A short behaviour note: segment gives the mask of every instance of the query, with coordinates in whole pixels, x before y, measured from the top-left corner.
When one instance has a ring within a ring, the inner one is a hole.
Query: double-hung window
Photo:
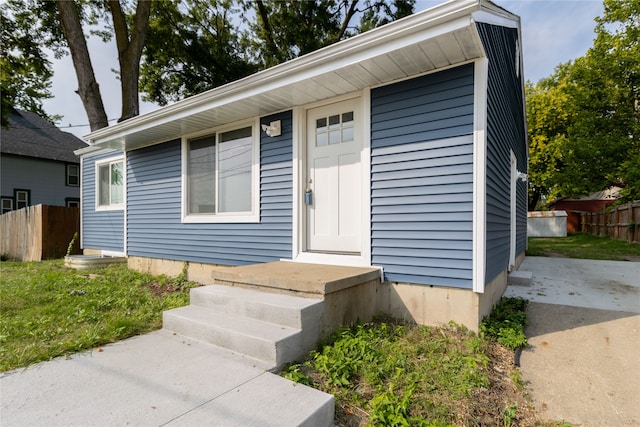
[[[125,178],[124,169],[124,162],[122,157],[96,162],[96,208],[99,210],[112,210],[123,209],[124,205],[124,182]]]
[[[259,145],[255,122],[228,128],[204,135],[183,139],[183,152],[184,187],[183,196],[183,222],[255,222],[259,221],[257,188],[259,155]]]
[[[14,194],[16,209],[20,209],[26,207],[30,205],[30,190],[24,190],[14,189]]]
[[[69,186],[79,186],[79,165],[66,164],[66,185]]]

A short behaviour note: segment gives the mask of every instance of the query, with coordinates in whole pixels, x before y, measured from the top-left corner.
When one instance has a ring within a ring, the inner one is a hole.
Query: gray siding
[[[473,65],[465,65],[460,67],[375,89],[371,93],[371,159],[372,211],[371,215],[372,251],[372,265],[383,266],[386,281],[466,288],[472,288],[473,132]]]
[[[96,161],[118,156],[121,152],[113,151],[83,158],[82,177],[82,225],[81,236],[84,248],[124,252],[124,210],[106,211],[97,211],[95,207],[96,203],[95,178],[96,178],[95,165]]]
[[[517,76],[515,66],[516,60],[517,30],[483,23],[478,23],[477,27],[489,59],[487,102],[487,134],[486,235],[487,239],[486,252],[486,282],[488,283],[507,267],[509,262],[510,234],[510,149],[516,155],[518,171],[527,172],[527,147],[524,120],[521,78]],[[517,189],[517,241],[516,254],[523,252],[526,247],[526,231],[527,189],[526,183],[518,180]]]
[[[1,187],[0,194],[4,197],[14,197],[14,189],[30,190],[30,205],[42,204],[56,206],[66,206],[66,198],[80,198],[79,186],[66,186],[66,167],[68,163],[36,158],[3,154],[0,159],[0,167],[1,175],[0,179]]]
[[[128,153],[127,181],[128,185],[128,255],[227,265],[242,265],[291,258],[292,244],[292,115],[290,111],[261,119],[261,124],[277,120],[282,120],[282,135],[274,138],[267,137],[261,131],[260,156],[260,223],[181,224],[181,142],[178,140],[133,151]]]

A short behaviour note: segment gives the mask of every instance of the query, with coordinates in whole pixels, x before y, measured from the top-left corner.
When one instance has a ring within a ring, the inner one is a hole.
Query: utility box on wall
[[[567,215],[566,211],[537,211],[528,213],[527,230],[528,237],[567,237]]]

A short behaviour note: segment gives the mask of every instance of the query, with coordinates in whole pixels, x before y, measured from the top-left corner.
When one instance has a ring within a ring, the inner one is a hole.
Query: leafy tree
[[[143,99],[165,105],[169,102],[176,101],[248,75],[256,71],[257,67],[244,57],[241,49],[239,33],[230,20],[234,12],[230,1],[203,0],[189,1],[186,5],[179,1],[153,2],[150,23],[150,27],[143,56],[144,61],[141,67],[141,88],[144,93]]]
[[[92,131],[108,125],[107,118],[99,88],[93,69],[86,42],[85,27],[91,27],[101,23],[107,27],[103,30],[93,30],[92,33],[101,35],[106,42],[114,35],[118,51],[119,68],[122,96],[122,110],[121,121],[139,114],[138,84],[140,59],[148,26],[149,13],[151,5],[150,1],[144,0],[138,1],[134,10],[130,8],[128,3],[115,0],[107,0],[100,2],[58,0],[54,2],[39,0],[10,0],[2,7],[13,14],[17,28],[31,34],[33,39],[39,46],[51,48],[58,57],[67,54],[71,54],[78,81],[78,93],[83,103]],[[51,64],[46,64],[47,69]]]
[[[42,106],[42,100],[52,97],[51,90],[51,64],[41,46],[34,38],[32,33],[26,29],[19,27],[12,17],[2,8],[0,19],[0,49],[2,53],[0,59],[0,68],[1,120],[2,127],[8,127],[7,119],[13,108],[21,109],[35,113],[52,122],[57,118],[47,115]]]
[[[245,40],[253,56],[263,69],[337,42],[345,38],[409,15],[413,12],[414,0],[395,0],[391,3],[387,0],[324,0],[303,1],[297,0],[267,2],[260,0],[242,2],[245,11],[255,6],[255,19],[251,21],[247,20],[250,32],[245,33]],[[353,18],[361,16],[359,25],[352,25]]]
[[[596,36],[594,43],[585,56],[557,67],[553,75],[533,85],[527,84],[527,108],[530,148],[530,209],[542,196],[550,200],[560,196],[576,197],[614,185],[622,186],[625,199],[640,199],[640,148],[639,144],[640,54],[639,40],[640,30],[640,0],[604,0],[605,11],[603,16],[596,19]]]
[[[215,87],[318,49],[358,33],[413,13],[414,0],[389,2],[382,0],[318,0],[308,1],[190,0],[173,2],[156,2],[153,7],[149,34],[141,68],[141,86],[144,98],[162,105]]]

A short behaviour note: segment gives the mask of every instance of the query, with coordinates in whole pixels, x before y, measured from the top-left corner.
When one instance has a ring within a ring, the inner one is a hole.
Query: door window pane
[[[318,147],[330,144],[340,144],[338,143],[353,141],[354,137],[354,111],[344,113],[316,119],[316,138],[315,145]]]

